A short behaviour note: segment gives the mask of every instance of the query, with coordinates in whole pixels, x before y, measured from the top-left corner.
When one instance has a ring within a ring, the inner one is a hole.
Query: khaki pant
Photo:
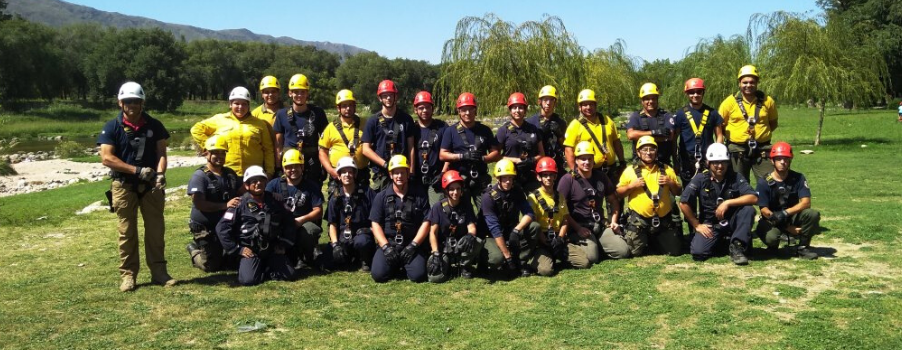
[[[766,178],[768,174],[774,171],[773,165],[769,159],[769,152],[772,147],[768,144],[759,144],[755,152],[749,155],[748,146],[729,142],[728,147],[731,157],[731,167],[736,173],[741,174],[755,187],[757,180]],[[750,170],[756,178],[754,179],[750,178]]]
[[[820,215],[819,211],[808,208],[790,217],[788,223],[791,225],[801,227],[800,240],[800,245],[806,246],[810,243],[811,237],[820,233]],[[761,218],[756,229],[756,233],[768,247],[779,247],[781,234],[784,231],[780,228],[774,227],[768,220]],[[788,237],[794,235],[787,232]]]
[[[600,261],[599,248],[599,243],[595,237],[591,235],[587,238],[580,237],[574,232],[568,233],[567,256],[567,261],[570,266],[576,269],[585,269]],[[554,274],[554,267],[555,259],[549,246],[542,246],[537,249],[537,273],[542,276],[549,276]]]
[[[120,263],[119,269],[122,276],[129,276],[136,277],[140,268],[138,228],[138,210],[140,210],[144,225],[144,238],[145,252],[147,265],[151,273],[152,280],[162,282],[168,279],[167,267],[164,253],[165,243],[164,237],[165,225],[163,213],[165,198],[164,190],[158,190],[149,185],[140,185],[135,188],[132,184],[113,180],[111,189],[112,193],[112,205],[118,217],[118,240]]]

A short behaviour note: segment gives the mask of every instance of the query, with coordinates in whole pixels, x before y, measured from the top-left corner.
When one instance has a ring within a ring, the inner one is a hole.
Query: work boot
[[[796,253],[799,258],[807,260],[813,260],[819,258],[818,254],[811,250],[810,247],[806,246],[797,246],[796,249]]]
[[[520,273],[520,277],[528,277],[532,276],[533,273],[527,268],[521,268]]]
[[[462,266],[461,268],[460,266],[460,276],[465,279],[471,279],[473,278],[473,274],[469,267]]]
[[[161,285],[165,287],[169,287],[173,286],[178,282],[170,276],[167,272],[163,272],[161,276],[156,277],[152,279],[152,282],[156,284]]]
[[[747,265],[749,261],[744,252],[744,247],[742,243],[738,241],[735,241],[730,244],[729,249],[729,254],[731,259],[734,264],[739,265]]]
[[[129,292],[135,290],[136,286],[135,279],[133,276],[127,275],[126,276],[122,276],[121,283],[119,288],[121,292]]]
[[[369,273],[371,271],[370,267],[365,261],[361,261],[361,264],[360,271]]]

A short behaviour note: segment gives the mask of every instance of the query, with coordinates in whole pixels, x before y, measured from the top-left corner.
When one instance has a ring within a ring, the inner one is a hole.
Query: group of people
[[[770,143],[779,120],[773,99],[757,89],[759,77],[754,65],[740,68],[737,93],[726,98],[717,110],[704,103],[705,81],[692,77],[684,85],[688,103],[674,114],[658,107],[658,86],[647,82],[638,90],[642,108],[628,116],[626,136],[632,143],[632,159],[626,158],[618,128],[610,117],[598,112],[595,92],[586,88],[577,95],[579,115],[568,123],[555,112],[559,96],[553,85],[539,90],[537,113],[527,116],[529,102],[522,92],[511,93],[507,103],[510,116],[496,131],[477,120],[478,105],[475,95],[465,91],[455,100],[459,121],[450,125],[433,117],[434,103],[430,92],[418,92],[412,104],[416,119],[398,107],[398,87],[390,80],[381,81],[376,90],[382,108],[367,118],[358,117],[353,91],[339,90],[334,103],[339,116],[330,122],[323,109],[308,102],[309,82],[303,74],[292,76],[288,86],[289,106],[283,106],[278,79],[267,75],[259,82],[263,104],[251,111],[249,90],[237,86],[229,95],[229,111],[198,122],[190,131],[208,161],[191,176],[187,192],[193,199],[188,228],[194,237],[187,248],[193,265],[205,271],[237,269],[240,285],[295,278],[299,269],[357,269],[368,272],[377,283],[397,278],[438,283],[455,277],[468,278],[488,270],[502,270],[514,276],[551,275],[563,268],[588,268],[605,258],[620,259],[649,254],[682,255],[686,244],[693,259],[704,260],[726,249],[733,263],[747,265],[757,207],[761,208],[756,233],[774,255],[782,242],[794,242],[793,253],[810,260],[818,256],[809,248],[811,237],[819,232],[819,213],[810,208],[810,192],[805,176],[790,169],[794,152],[786,142]],[[163,257],[162,194],[165,184],[167,133],[163,125],[143,112],[144,92],[137,83],[124,83],[119,95],[122,114],[106,125],[98,141],[104,163],[114,171],[111,203],[120,219],[121,291],[133,290],[138,269],[136,215],[139,206],[144,217],[148,264],[154,282],[172,285]],[[319,245],[325,219],[328,244]],[[687,239],[683,232],[683,219],[691,228]],[[749,182],[750,171],[756,176],[755,189]]]

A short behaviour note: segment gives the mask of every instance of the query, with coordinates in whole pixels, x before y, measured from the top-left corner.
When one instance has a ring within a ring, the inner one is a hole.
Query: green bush
[[[18,174],[8,161],[5,159],[0,159],[0,176],[16,175]]]
[[[55,154],[61,158],[70,158],[84,155],[85,146],[82,145],[74,141],[61,141],[55,148]]]

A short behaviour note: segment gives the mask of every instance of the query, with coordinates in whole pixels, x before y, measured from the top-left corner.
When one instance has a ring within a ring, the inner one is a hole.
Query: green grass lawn
[[[131,294],[118,292],[115,216],[107,211],[76,217],[74,211],[101,199],[109,183],[84,183],[45,192],[0,198],[0,241],[4,242],[0,263],[0,347],[23,349],[91,348],[179,348],[442,349],[555,348],[820,349],[902,349],[902,262],[897,253],[902,247],[902,193],[897,178],[902,172],[902,129],[893,110],[828,115],[821,147],[812,147],[817,121],[816,111],[783,107],[775,140],[791,141],[797,152],[794,168],[807,174],[814,195],[813,207],[822,211],[824,232],[812,244],[828,257],[813,261],[755,256],[749,267],[736,267],[724,256],[699,264],[686,255],[676,258],[652,256],[620,261],[605,261],[586,271],[567,270],[552,278],[531,277],[513,280],[456,280],[443,284],[417,284],[401,281],[375,285],[367,273],[347,272],[307,276],[295,282],[269,282],[250,288],[233,287],[234,273],[205,274],[191,267],[184,246],[190,240],[185,226],[191,202],[182,194],[166,204],[168,270],[182,283],[170,289],[152,285],[145,267],[139,276],[139,288]],[[185,184],[192,169],[174,169],[167,173],[171,187]],[[269,325],[264,331],[238,333],[236,327],[259,321]],[[803,148],[816,150],[813,155],[798,155]]]

